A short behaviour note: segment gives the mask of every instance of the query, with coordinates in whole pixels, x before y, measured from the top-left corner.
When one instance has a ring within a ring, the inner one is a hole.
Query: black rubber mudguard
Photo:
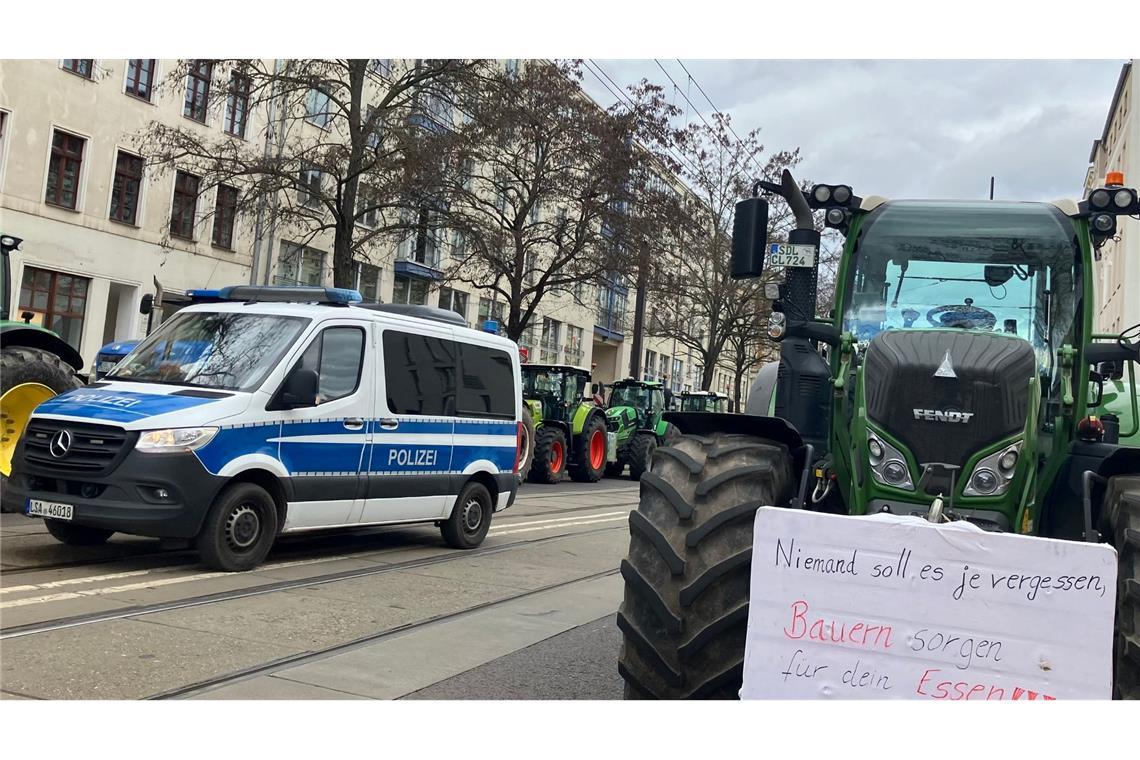
[[[757,436],[785,444],[792,452],[800,449],[803,444],[800,434],[790,423],[779,417],[724,413],[696,412],[666,412],[662,417],[668,422],[676,426],[683,434],[707,436],[716,433],[737,433]]]

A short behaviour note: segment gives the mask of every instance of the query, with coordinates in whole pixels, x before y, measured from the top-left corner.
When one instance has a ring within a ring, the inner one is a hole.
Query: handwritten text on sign
[[[916,518],[895,516],[849,517],[763,507],[756,517],[743,698],[890,698],[998,700],[1111,697],[1111,656],[1117,560],[1113,547],[985,532],[967,523],[935,525]]]

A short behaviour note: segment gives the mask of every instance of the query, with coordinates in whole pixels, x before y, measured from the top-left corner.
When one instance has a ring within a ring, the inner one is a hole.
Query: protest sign
[[[887,515],[852,517],[761,507],[755,521],[743,698],[883,698],[996,700],[1110,698],[1117,557],[1112,546],[988,532],[962,521],[937,525],[918,518]]]

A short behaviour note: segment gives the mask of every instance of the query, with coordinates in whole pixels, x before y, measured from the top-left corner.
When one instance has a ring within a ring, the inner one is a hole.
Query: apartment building
[[[332,232],[308,236],[286,228],[264,230],[255,238],[254,225],[235,210],[236,189],[222,185],[200,193],[199,178],[176,167],[161,172],[148,166],[132,139],[152,120],[197,131],[204,137],[249,141],[264,139],[266,114],[250,107],[238,86],[220,103],[209,91],[232,83],[216,81],[226,74],[206,64],[192,68],[182,85],[174,88],[159,86],[177,62],[157,59],[0,60],[0,232],[24,239],[12,260],[13,313],[31,312],[33,321],[56,331],[80,352],[89,368],[102,344],[144,336],[148,320],[139,313],[140,300],[160,283],[167,292],[251,282],[332,285]],[[547,297],[520,342],[534,361],[572,364],[594,369],[597,379],[607,383],[629,374],[632,300],[628,289],[616,279],[596,286],[585,283]],[[505,304],[489,293],[444,281],[447,254],[457,242],[444,232],[394,242],[357,267],[357,286],[367,300],[435,305],[458,312],[473,327],[504,318]],[[699,366],[667,340],[646,338],[644,376],[656,379],[667,373],[675,390],[700,386]],[[312,116],[301,128],[320,129],[321,103],[306,104]],[[731,387],[731,374],[718,372],[716,390]],[[391,66],[391,60],[376,59],[378,71]]]
[[[1097,252],[1094,287],[1096,299],[1094,327],[1098,332],[1115,333],[1140,322],[1140,221],[1127,217],[1117,217],[1118,232],[1115,239],[1107,241]],[[1094,140],[1089,158],[1090,165],[1085,180],[1085,195],[1094,187],[1102,186],[1109,171],[1123,172],[1126,185],[1134,187],[1140,185],[1140,120],[1135,107],[1140,101],[1140,82],[1135,73],[1134,61],[1123,64],[1100,138]]]

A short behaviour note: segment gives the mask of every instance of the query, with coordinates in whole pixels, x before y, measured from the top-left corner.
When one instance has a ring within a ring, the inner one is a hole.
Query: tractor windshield
[[[628,406],[638,409],[644,409],[650,407],[650,390],[647,386],[631,385],[613,387],[611,392],[610,407]]]
[[[1000,332],[1017,335],[1034,345],[1040,367],[1051,374],[1054,355],[1063,343],[1075,344],[1082,287],[1079,248],[1071,222],[1056,207],[1044,203],[903,201],[887,203],[872,211],[859,234],[847,275],[842,330],[852,332],[859,342],[867,342],[884,330],[950,328]]]
[[[537,369],[524,366],[523,375],[523,395],[527,398],[541,398],[545,397],[554,400],[572,402],[581,398],[582,392],[579,388],[585,384],[584,378],[580,380],[564,370],[552,368]]]

